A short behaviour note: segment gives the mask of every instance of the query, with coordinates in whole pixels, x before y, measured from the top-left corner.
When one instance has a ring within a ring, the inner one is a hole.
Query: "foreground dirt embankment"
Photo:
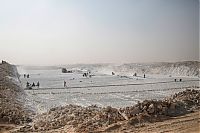
[[[185,115],[175,117],[171,117],[170,119],[165,120],[151,123],[149,122],[145,122],[141,127],[137,125],[135,126],[128,124],[126,123],[128,122],[120,122],[112,125],[97,132],[95,133],[148,133],[146,132],[153,133],[162,133],[166,132],[173,133],[199,133],[200,131],[200,116],[199,118],[200,111],[195,111],[194,113],[190,113]]]
[[[183,131],[186,130],[183,125],[182,127],[181,123],[184,125],[184,122],[188,127],[192,124],[197,132],[198,130],[199,122],[199,118],[198,113],[192,114],[190,119],[184,119],[181,121],[179,116],[183,116],[182,118],[187,117],[183,115],[189,114],[198,110],[200,106],[200,90],[189,89],[178,93],[168,98],[161,100],[146,100],[133,106],[119,109],[114,108],[110,107],[103,108],[95,106],[83,107],[75,105],[69,105],[62,107],[51,108],[48,112],[39,115],[35,117],[32,123],[26,125],[18,130],[22,132],[83,132],[121,132],[143,132],[150,131],[155,132],[154,127],[159,131],[159,128],[163,130],[163,131],[168,129],[169,131],[174,132],[179,129],[175,127],[184,128]],[[160,125],[156,122],[161,122],[166,121]],[[174,127],[169,127],[174,124]],[[180,128],[179,131],[182,131]]]
[[[32,120],[29,118],[31,111],[29,113],[29,111],[24,105],[25,98],[25,94],[23,90],[20,85],[19,77],[16,67],[5,62],[4,62],[0,64],[0,124],[13,124],[13,126],[29,122]],[[3,129],[1,125],[0,125],[0,133]]]

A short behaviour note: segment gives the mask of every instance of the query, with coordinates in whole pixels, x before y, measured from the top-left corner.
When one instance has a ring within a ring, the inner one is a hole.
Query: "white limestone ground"
[[[192,66],[192,70],[189,65],[188,67],[187,62],[183,65],[177,64],[167,64],[161,65],[149,64],[151,65],[131,64],[127,65],[127,64],[118,66],[109,64],[95,65],[88,65],[64,66],[69,69],[74,71],[74,73],[61,73],[61,68],[56,66],[57,67],[29,67],[19,66],[18,69],[19,73],[22,75],[20,79],[22,82],[24,88],[27,81],[31,83],[35,82],[40,81],[40,88],[33,88],[33,90],[26,90],[27,93],[32,101],[33,102],[29,103],[35,105],[40,113],[44,112],[53,107],[70,104],[74,104],[84,106],[94,105],[95,104],[103,107],[108,106],[117,107],[117,108],[134,105],[138,101],[142,101],[146,99],[161,99],[165,97],[180,91],[184,90],[188,87],[193,88],[199,87],[198,67]],[[92,78],[87,78],[82,76],[83,72],[91,71]],[[30,74],[30,79],[23,78],[23,74]],[[67,86],[64,90],[63,85],[64,80],[67,82]],[[174,79],[182,79],[182,82],[174,82]],[[137,71],[137,77],[132,75]],[[115,71],[115,76],[110,74]],[[145,73],[146,78],[142,78],[144,73]]]

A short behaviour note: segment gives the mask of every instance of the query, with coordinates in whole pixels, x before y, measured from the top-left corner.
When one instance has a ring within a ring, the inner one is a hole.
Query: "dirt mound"
[[[189,90],[190,89],[178,93],[170,97],[163,100],[146,100],[137,104],[133,106],[119,109],[110,107],[103,108],[95,106],[83,107],[75,105],[69,105],[62,107],[57,107],[51,109],[47,112],[37,116],[31,124],[27,125],[20,130],[23,131],[29,132],[38,131],[47,131],[55,129],[59,129],[67,125],[73,127],[75,132],[87,132],[96,131],[102,128],[108,127],[113,124],[126,121],[128,125],[133,125],[140,124],[144,122],[154,122],[163,120],[168,119],[173,116],[178,116],[189,113],[193,110],[190,109],[196,109],[200,106],[199,102],[200,98],[200,90]],[[114,127],[112,127],[108,129],[110,130]],[[115,126],[118,127],[118,125]]]

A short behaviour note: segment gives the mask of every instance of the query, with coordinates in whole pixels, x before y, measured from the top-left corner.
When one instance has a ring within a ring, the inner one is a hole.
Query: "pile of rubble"
[[[87,107],[83,107],[75,105],[69,105],[62,107],[57,107],[51,109],[47,112],[37,116],[31,124],[25,126],[21,131],[31,132],[32,131],[46,131],[54,129],[58,129],[63,127],[66,125],[70,125],[74,128],[76,132],[84,132],[95,131],[103,127],[106,127],[112,124],[122,121],[126,121],[130,124],[134,125],[146,121],[152,122],[161,120],[159,118],[168,118],[172,116],[176,116],[188,113],[192,109],[190,108],[196,109],[200,106],[199,102],[200,98],[200,90],[185,90],[187,91],[180,92],[166,99],[162,100],[146,100],[135,105],[130,107],[120,108],[120,109],[109,107],[103,108],[95,106],[95,105]]]
[[[171,99],[173,99],[175,101],[179,101],[183,102],[187,109],[194,108],[198,108],[200,105],[200,95],[199,90],[194,90],[186,89],[186,91],[180,92],[172,96]]]
[[[124,118],[118,113],[118,109],[117,109],[110,107],[102,108],[94,105],[87,107],[83,107],[75,105],[68,105],[64,107],[51,108],[48,112],[47,112],[37,116],[34,120],[31,125],[27,125],[22,131],[43,131],[60,128],[66,125],[72,125],[76,130],[76,132],[84,132],[93,131],[101,127],[106,126],[113,123],[124,120]]]

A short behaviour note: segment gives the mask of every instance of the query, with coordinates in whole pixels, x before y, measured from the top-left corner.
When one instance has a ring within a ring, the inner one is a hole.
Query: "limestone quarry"
[[[37,110],[34,110],[34,107],[30,107],[30,99],[24,90],[17,71],[16,67],[7,63],[2,63],[0,66],[0,104],[1,102],[0,110],[0,132],[45,132],[67,132],[65,133],[75,132],[79,133],[80,132],[84,133],[93,132],[134,132],[149,132],[142,129],[150,127],[147,123],[154,123],[171,120],[173,118],[181,116],[184,116],[193,112],[198,112],[200,105],[200,93],[199,86],[188,87],[182,91],[175,92],[173,95],[160,99],[149,99],[138,101],[137,103],[130,106],[116,108],[111,106],[99,106],[94,104],[87,106],[83,106],[75,104],[68,104],[61,106],[54,107],[49,109],[43,113],[38,113]],[[189,123],[196,123],[199,127],[199,116]],[[195,76],[198,72],[198,68],[195,68],[195,72],[192,72]],[[12,128],[5,128],[11,124],[13,124]],[[198,132],[198,129],[194,132]]]

